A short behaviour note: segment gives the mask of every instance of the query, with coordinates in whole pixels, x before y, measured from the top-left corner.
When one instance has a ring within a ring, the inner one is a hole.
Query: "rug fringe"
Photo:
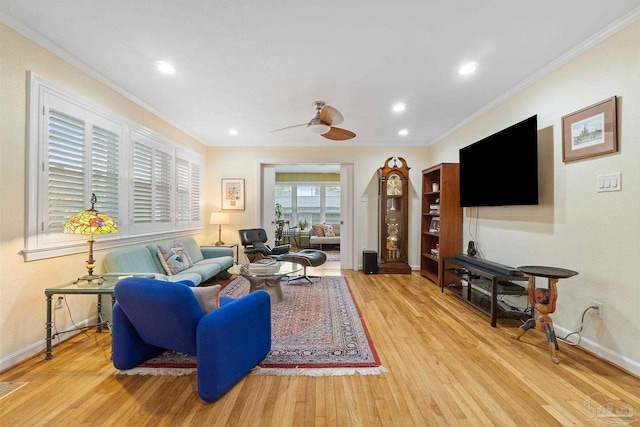
[[[138,367],[127,370],[119,370],[115,375],[163,375],[180,376],[184,376],[192,374],[197,372],[197,368],[153,368]]]
[[[358,368],[276,368],[263,368],[258,366],[253,369],[254,375],[291,376],[311,376],[315,377],[328,376],[348,376],[357,374],[362,375],[378,375],[389,372],[389,370],[381,366],[376,367]]]

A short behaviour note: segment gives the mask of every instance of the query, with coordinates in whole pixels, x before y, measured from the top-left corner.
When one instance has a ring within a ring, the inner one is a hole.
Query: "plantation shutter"
[[[131,215],[132,233],[144,233],[152,231],[161,231],[170,229],[172,222],[172,158],[169,147],[164,143],[141,134],[135,133],[134,137],[132,161],[133,181],[131,198],[133,207]]]
[[[119,202],[119,159],[121,125],[91,112],[76,104],[49,93],[43,95],[43,106],[41,110],[44,144],[41,153],[41,167],[39,171],[40,193],[39,228],[39,243],[46,244],[69,241],[69,236],[62,236],[62,226],[67,219],[79,212],[89,208],[91,193],[95,193],[98,198],[96,209],[111,216],[118,222]]]
[[[86,195],[85,146],[85,124],[83,120],[72,117],[60,111],[49,109],[47,152],[48,163],[47,176],[47,218],[43,218],[43,227],[49,233],[61,233],[64,222],[73,215],[85,209],[87,201]]]
[[[98,210],[109,215],[118,223],[119,218],[119,136],[114,132],[104,129],[95,126],[92,131],[92,179],[91,192],[96,194],[98,202]]]
[[[154,152],[154,164],[155,198],[154,207],[155,221],[158,223],[169,223],[171,220],[171,157],[169,153],[156,149]]]
[[[134,224],[147,223],[151,223],[153,218],[153,190],[152,179],[153,175],[152,162],[152,148],[141,143],[135,142],[133,149],[133,212],[132,216]]]
[[[201,225],[202,219],[201,209],[202,203],[202,176],[200,164],[196,163],[192,163],[190,185],[191,189],[190,196],[190,211],[191,215],[190,220],[198,223],[194,225]]]
[[[177,178],[176,207],[176,211],[178,223],[188,222],[190,219],[190,165],[188,161],[183,159],[177,158],[176,176]]]
[[[176,205],[177,227],[181,229],[199,227],[202,225],[202,170],[200,157],[182,150],[177,150],[176,155]]]

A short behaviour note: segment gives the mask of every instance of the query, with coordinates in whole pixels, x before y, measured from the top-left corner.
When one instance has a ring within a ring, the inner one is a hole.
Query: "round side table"
[[[544,266],[522,266],[517,268],[529,276],[528,283],[528,293],[530,305],[540,314],[535,318],[531,318],[520,327],[518,333],[511,336],[518,341],[522,335],[528,330],[534,328],[544,331],[547,337],[551,359],[555,363],[560,363],[556,356],[556,350],[559,350],[552,319],[549,315],[555,311],[558,294],[556,285],[559,279],[569,278],[579,273],[575,271],[561,268]],[[535,283],[536,277],[541,277],[548,278],[548,289],[535,288]]]

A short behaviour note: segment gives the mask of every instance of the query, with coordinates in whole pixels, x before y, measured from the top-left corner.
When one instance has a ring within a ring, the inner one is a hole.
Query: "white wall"
[[[477,240],[487,259],[511,265],[549,265],[577,270],[580,275],[559,282],[558,308],[553,317],[560,336],[578,329],[583,310],[594,300],[604,303],[604,320],[596,321],[587,316],[582,343],[584,347],[640,375],[640,281],[636,263],[640,257],[640,129],[640,20],[597,45],[457,131],[431,148],[433,162],[458,161],[458,149],[534,114],[538,115],[539,147],[540,205],[533,207],[508,207],[480,208]],[[614,95],[618,96],[618,132],[620,149],[617,153],[565,164],[562,160],[561,117]],[[622,177],[622,192],[596,193],[596,175],[621,171]],[[475,216],[475,209],[466,208],[464,246],[469,239],[469,216]],[[491,191],[491,183],[487,183],[487,191]]]

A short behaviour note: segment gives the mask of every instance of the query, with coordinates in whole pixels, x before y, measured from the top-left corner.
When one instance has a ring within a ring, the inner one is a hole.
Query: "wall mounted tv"
[[[537,115],[533,116],[459,150],[460,176],[460,202],[463,207],[520,205],[538,205],[537,131]]]

